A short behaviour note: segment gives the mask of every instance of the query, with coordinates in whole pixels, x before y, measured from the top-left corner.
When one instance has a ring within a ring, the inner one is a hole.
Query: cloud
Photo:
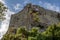
[[[32,3],[31,0],[26,0],[22,3],[25,5],[28,3]]]
[[[9,25],[11,14],[14,14],[14,12],[13,12],[8,9],[6,13],[5,11],[6,15],[5,18],[6,18],[2,23],[0,30],[0,40],[1,38],[7,31],[9,27]]]
[[[16,13],[14,12],[13,12],[8,9],[7,8],[7,12],[3,12],[6,14],[5,18],[6,18],[2,23],[0,30],[0,40],[1,40],[1,39],[3,36],[7,31],[9,27],[9,23],[11,15],[12,14]],[[1,2],[7,7],[6,3],[5,5],[5,0],[0,0],[0,2]]]
[[[45,3],[44,6],[48,9],[55,11],[60,12],[60,7],[57,6],[53,4],[47,3]]]
[[[6,15],[5,17],[6,19],[2,22],[2,26],[0,30],[0,31],[4,31],[6,30],[2,28],[4,28],[5,25],[5,27],[8,26],[10,20],[11,14],[13,14],[15,13],[9,10],[8,9],[6,13],[5,11]]]
[[[46,2],[39,1],[39,5],[40,5],[47,9],[52,10],[58,12],[60,12],[60,7],[55,5],[56,4],[53,4]]]
[[[22,8],[22,5],[20,4],[16,4],[14,7],[15,10],[19,10],[21,6]]]
[[[0,2],[4,3],[5,4],[4,0],[0,0]]]
[[[25,4],[29,3],[29,0],[25,0],[27,1],[24,1],[24,5]]]

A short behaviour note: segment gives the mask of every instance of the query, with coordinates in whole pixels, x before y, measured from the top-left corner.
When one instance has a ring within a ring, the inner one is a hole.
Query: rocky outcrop
[[[47,28],[45,27],[52,24],[56,24],[60,22],[59,20],[60,14],[54,11],[48,10],[41,7],[37,5],[28,4],[23,8],[24,9],[19,12],[11,16],[11,18],[9,26],[10,28],[14,27],[12,28],[17,28],[21,26],[26,26],[27,29],[31,29],[32,27],[36,27]],[[34,19],[35,17],[36,19],[36,20]],[[35,16],[34,17],[34,15],[35,15]],[[36,17],[37,17],[38,18],[36,18]]]

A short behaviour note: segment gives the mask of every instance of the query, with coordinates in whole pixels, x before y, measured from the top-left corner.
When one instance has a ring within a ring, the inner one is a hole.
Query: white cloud
[[[3,12],[6,14],[5,18],[6,18],[2,23],[0,30],[0,40],[1,40],[1,39],[3,36],[7,31],[9,27],[9,23],[11,14],[14,14],[14,12],[13,12],[8,9],[7,12]],[[6,5],[4,0],[0,0],[0,2],[2,2],[7,8],[7,5]]]
[[[30,0],[27,0],[23,2],[25,3],[23,4],[27,4],[29,1]]]
[[[51,10],[58,12],[60,12],[60,7],[55,5],[56,4],[53,4],[45,2],[39,1],[39,5],[43,6],[43,7],[48,9]]]
[[[22,5],[20,4],[16,4],[14,7],[15,10],[19,10]]]
[[[30,0],[26,0],[22,3],[25,5],[28,3],[32,3],[31,2]]]
[[[41,1],[39,1],[39,4],[43,4],[43,2]]]
[[[9,10],[8,9],[6,13],[5,11],[6,15],[5,18],[6,18],[2,23],[0,30],[0,38],[6,33],[9,27],[9,23],[11,14],[13,14],[15,13]]]
[[[57,6],[53,4],[47,3],[45,3],[44,6],[48,9],[55,11],[60,12],[60,7]]]
[[[0,2],[4,3],[5,4],[4,0],[0,0]]]

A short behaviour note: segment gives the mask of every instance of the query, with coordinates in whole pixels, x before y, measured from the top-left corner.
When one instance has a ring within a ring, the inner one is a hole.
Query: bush
[[[26,40],[60,40],[60,23],[56,25],[54,24],[50,26],[47,27],[49,28],[45,29],[47,30],[43,32],[39,32],[38,28],[34,27],[29,31],[24,28],[19,28],[18,27],[17,32],[18,33],[14,34],[9,33],[11,34],[6,34],[3,38],[3,40],[23,40],[21,39]]]

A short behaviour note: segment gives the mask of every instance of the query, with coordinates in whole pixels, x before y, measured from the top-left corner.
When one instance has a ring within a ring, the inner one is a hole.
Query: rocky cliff
[[[21,26],[26,26],[27,29],[31,29],[33,27],[39,27],[44,29],[45,28],[49,25],[54,24],[56,24],[60,22],[60,18],[59,20],[60,14],[54,11],[48,10],[41,7],[37,5],[29,4],[27,4],[21,11],[11,16],[11,18],[9,26],[10,28],[8,29],[13,28],[17,28]]]

